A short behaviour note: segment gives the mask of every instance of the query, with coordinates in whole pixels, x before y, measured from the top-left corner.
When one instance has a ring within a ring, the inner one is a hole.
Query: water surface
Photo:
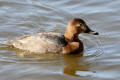
[[[75,0],[77,1],[71,0],[50,0],[42,0],[44,1],[38,0],[0,0],[0,80],[119,80],[120,76],[119,77],[120,71],[120,56],[119,51],[120,53],[119,45],[120,35],[120,10],[119,5],[120,1],[118,0],[98,0],[100,1],[94,0],[91,1],[87,0]],[[86,35],[87,34],[80,35],[80,39],[84,42],[85,48],[84,56],[82,57],[79,55],[52,55],[54,54],[48,55],[50,54],[42,55],[22,55],[25,53],[18,50],[13,50],[2,44],[3,41],[19,37],[20,36],[28,34],[31,34],[43,31],[47,32],[51,31],[64,33],[67,24],[73,17],[78,17],[84,19],[89,26],[94,30],[100,33],[100,35],[98,36]]]

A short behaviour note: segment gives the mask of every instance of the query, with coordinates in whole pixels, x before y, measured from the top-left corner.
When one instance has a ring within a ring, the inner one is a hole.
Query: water
[[[38,0],[0,0],[0,80],[119,80],[120,76],[119,77],[120,71],[120,57],[119,50],[120,52],[119,46],[120,34],[119,36],[120,30],[120,15],[119,11],[120,11],[119,5],[120,1],[118,0],[98,0],[100,1],[94,0],[91,1],[87,0],[79,0],[75,1],[71,0],[66,1],[60,0],[42,0],[44,1]],[[74,17],[79,17],[85,20],[90,27],[91,28],[96,31],[100,33],[100,35],[98,36],[86,35],[80,35],[80,39],[82,39],[84,43],[85,47],[85,50],[83,58],[79,55],[48,55],[50,54],[44,55],[28,55],[30,54],[22,55],[25,53],[18,50],[13,50],[2,44],[3,41],[15,38],[23,35],[35,33],[43,31],[49,32],[50,31],[59,32],[64,33],[67,23]]]

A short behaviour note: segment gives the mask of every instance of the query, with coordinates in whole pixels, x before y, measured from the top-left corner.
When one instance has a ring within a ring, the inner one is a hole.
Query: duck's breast
[[[4,43],[7,45],[12,45],[17,48],[24,50],[27,50],[31,52],[44,53],[61,53],[63,50],[63,46],[67,45],[66,44],[65,39],[63,35],[59,33],[54,33],[50,32],[52,33],[38,33],[36,34],[23,36],[18,38],[14,40],[11,40]]]

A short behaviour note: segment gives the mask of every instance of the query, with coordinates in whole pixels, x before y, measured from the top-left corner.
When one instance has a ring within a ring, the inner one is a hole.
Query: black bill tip
[[[93,34],[95,35],[99,35],[99,33],[97,32],[95,33]]]
[[[98,35],[100,34],[97,32],[91,31],[87,34]]]

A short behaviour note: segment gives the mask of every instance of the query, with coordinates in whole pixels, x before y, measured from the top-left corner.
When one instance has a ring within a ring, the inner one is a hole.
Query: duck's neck
[[[66,28],[65,33],[64,35],[67,42],[78,42],[79,40],[78,36],[79,34],[73,25],[69,24],[68,25]]]
[[[80,34],[76,34],[74,37],[74,40],[75,42],[79,42],[80,41],[78,37],[79,35]]]
[[[75,35],[74,35],[73,39],[69,38],[69,36],[65,35],[64,34],[65,38],[65,39],[67,43],[67,44],[68,45],[64,46],[64,52],[67,53],[78,53],[83,51],[84,50],[83,43],[79,40],[78,35],[79,34]]]
[[[72,32],[70,33],[65,32],[64,37],[65,35],[65,40],[68,42],[79,42],[80,41],[78,37],[79,34],[73,34]]]

